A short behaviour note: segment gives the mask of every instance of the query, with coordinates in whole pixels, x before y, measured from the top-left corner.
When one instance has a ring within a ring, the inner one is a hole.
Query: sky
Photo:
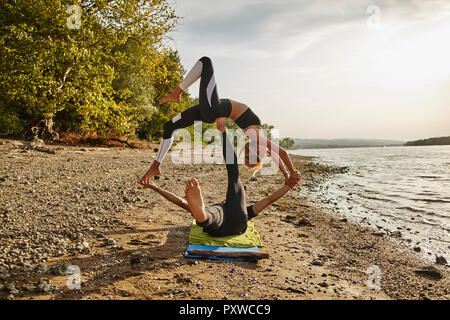
[[[218,91],[221,98],[229,98],[246,104],[251,107],[264,123],[273,124],[282,137],[313,138],[395,139],[404,141],[450,135],[450,0],[184,0],[171,0],[177,13],[182,19],[167,44],[178,51],[185,69],[189,70],[201,56],[210,56],[214,63]],[[198,83],[188,90],[194,96],[198,96]]]

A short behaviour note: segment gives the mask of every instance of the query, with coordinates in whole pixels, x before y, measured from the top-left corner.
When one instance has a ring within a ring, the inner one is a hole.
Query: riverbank
[[[260,250],[269,253],[270,258],[256,263],[184,259],[191,220],[191,216],[150,191],[138,186],[137,181],[148,168],[156,154],[155,149],[136,149],[53,146],[28,147],[21,142],[0,139],[0,222],[0,299],[23,299],[449,299],[449,272],[445,266],[433,265],[393,239],[336,217],[315,205],[297,189],[311,187],[322,179],[341,170],[312,163],[309,158],[297,156],[292,158],[302,174],[304,185],[291,192],[254,220],[265,246]],[[226,186],[219,182],[227,175],[224,165],[173,165],[168,155],[159,184],[179,195],[183,195],[185,178],[196,177],[200,180],[206,204],[222,202]],[[248,202],[253,203],[284,182],[282,175],[251,178],[251,173],[241,167],[243,181],[247,188]],[[67,265],[77,265],[81,272],[81,289],[67,288]]]

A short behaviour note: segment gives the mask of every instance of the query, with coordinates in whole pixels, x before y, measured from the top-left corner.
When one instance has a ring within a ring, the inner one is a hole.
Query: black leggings
[[[246,207],[246,199],[245,190],[239,176],[239,171],[236,154],[232,145],[226,133],[222,133],[221,137],[223,148],[223,154],[226,164],[228,180],[228,185],[227,189],[226,200],[224,204],[218,204],[205,208],[206,220],[197,224],[202,227],[205,232],[212,236],[219,237],[245,233],[247,226],[247,221],[255,216],[251,206]]]
[[[169,139],[175,130],[188,127],[194,124],[195,121],[202,121],[208,123],[213,123],[219,117],[229,117],[231,110],[231,103],[229,99],[219,99],[217,88],[215,81],[214,70],[211,59],[207,57],[203,57],[199,60],[202,62],[202,69],[199,93],[199,104],[192,107],[184,111],[165,124],[163,136],[164,139]]]

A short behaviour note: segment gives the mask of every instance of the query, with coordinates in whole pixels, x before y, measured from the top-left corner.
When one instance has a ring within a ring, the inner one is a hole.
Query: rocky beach
[[[301,192],[301,188],[312,188],[346,169],[317,164],[307,157],[293,156],[293,160],[302,175],[303,183],[254,219],[264,245],[260,250],[269,254],[271,258],[255,263],[188,259],[184,257],[192,218],[189,214],[136,183],[148,168],[156,154],[154,144],[139,149],[32,144],[22,141],[2,139],[0,145],[0,299],[81,299],[85,300],[110,299],[255,299],[450,299],[450,285],[447,261],[430,261],[391,235],[361,226],[336,216],[317,206]],[[226,168],[221,164],[174,165],[169,156],[162,167],[162,176],[154,182],[182,197],[186,178],[195,177],[200,181],[206,205],[222,202],[227,187],[222,182],[226,175]],[[247,191],[248,203],[252,203],[269,194],[284,182],[282,174],[252,177],[251,172],[241,166],[241,176]],[[70,285],[69,280],[74,279],[78,271],[80,281],[79,286]]]

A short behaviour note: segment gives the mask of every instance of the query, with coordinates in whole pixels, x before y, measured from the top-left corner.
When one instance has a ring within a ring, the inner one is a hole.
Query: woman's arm
[[[268,139],[262,134],[258,134],[256,137],[259,149],[260,150],[267,150],[267,152],[271,157],[275,163],[280,169],[285,177],[287,183],[289,178],[286,166],[289,171],[291,176],[293,176],[299,179],[300,178],[298,170],[295,169],[291,160],[286,150],[279,146],[279,145]],[[248,137],[255,139],[251,133]],[[294,184],[289,186],[294,187]]]
[[[157,192],[167,200],[177,205],[187,211],[190,212],[190,210],[188,204],[186,200],[168,191],[156,186],[156,185],[150,182],[149,184],[145,186]]]
[[[271,195],[253,204],[252,208],[255,215],[257,215],[262,211],[273,203],[275,202],[285,195],[290,189],[291,191],[291,187],[287,185],[285,185],[276,191]]]
[[[278,154],[272,155],[272,153],[270,149],[269,148],[268,153],[279,168],[283,174],[285,178],[286,183],[287,182],[289,177],[289,174],[283,162],[278,160],[280,159]]]
[[[290,190],[300,183],[300,176],[291,176],[290,178],[289,176],[290,183],[285,185],[279,189],[269,196],[255,203],[252,207],[254,214],[257,215],[263,210],[278,200],[282,197]]]
[[[277,144],[263,136],[258,139],[260,140],[259,144],[265,146],[268,150],[273,160],[278,164],[281,158],[283,164],[287,167],[290,173],[293,174],[298,171],[294,168],[294,167],[292,162],[288,154],[285,149],[284,149]],[[280,164],[279,166],[283,173],[284,174],[283,170],[282,170]]]

